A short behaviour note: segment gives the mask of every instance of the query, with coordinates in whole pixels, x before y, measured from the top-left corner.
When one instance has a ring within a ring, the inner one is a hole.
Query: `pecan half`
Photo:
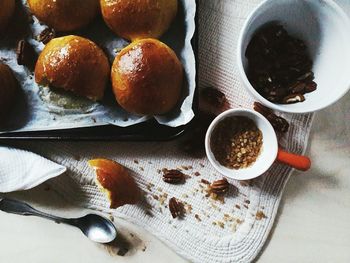
[[[45,29],[37,36],[37,40],[43,43],[44,44],[46,44],[56,36],[55,30],[51,28],[47,28]]]
[[[35,64],[38,56],[33,47],[25,40],[22,40],[18,42],[16,53],[17,55],[17,61],[18,65],[22,65],[26,66],[31,69],[34,69]]]
[[[221,195],[227,193],[229,189],[229,184],[227,180],[225,179],[221,179],[223,180],[214,181],[210,186],[210,191],[218,195]]]
[[[274,114],[272,110],[266,107],[260,103],[259,102],[255,102],[254,105],[254,110],[260,113],[268,119],[271,124],[277,132],[286,133],[289,129],[289,124],[287,120],[282,117],[278,116],[275,114]]]
[[[305,89],[305,93],[309,93],[315,91],[317,88],[317,84],[313,81],[308,83],[307,82]]]
[[[167,183],[174,184],[178,184],[183,182],[185,178],[185,175],[181,172],[177,170],[165,170],[163,173],[163,181]]]
[[[181,217],[182,216],[184,211],[184,207],[183,204],[174,197],[172,197],[169,201],[169,209],[173,218]]]
[[[287,104],[291,104],[305,101],[305,97],[301,94],[293,94],[288,96],[283,99],[283,103]]]
[[[217,109],[221,109],[225,107],[228,103],[227,99],[224,93],[219,90],[212,87],[207,87],[202,89],[200,94],[202,99],[206,101],[209,105],[216,108]]]

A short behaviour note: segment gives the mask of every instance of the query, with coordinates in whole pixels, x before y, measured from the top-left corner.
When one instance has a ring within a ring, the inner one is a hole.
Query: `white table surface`
[[[284,262],[323,263],[333,262],[340,263],[350,263],[350,94],[347,94],[341,101],[327,109],[319,112],[316,116],[310,139],[309,154],[313,161],[312,170],[305,174],[297,174],[293,175],[286,187],[273,230],[267,243],[257,262],[262,263]],[[100,245],[96,245],[85,238],[79,231],[68,226],[60,225],[41,219],[0,213],[0,263],[7,263],[57,263],[65,262],[70,263],[96,263],[128,262],[177,263],[186,262],[149,233],[124,221],[115,220],[123,236],[130,242],[130,251],[126,256],[122,257]],[[51,190],[47,191],[43,186],[25,193],[13,194],[18,198],[23,198],[42,210],[61,215],[82,215],[88,212],[75,209],[64,203],[60,197]],[[338,2],[349,5],[348,0],[336,0]],[[43,203],[42,195],[46,195]]]

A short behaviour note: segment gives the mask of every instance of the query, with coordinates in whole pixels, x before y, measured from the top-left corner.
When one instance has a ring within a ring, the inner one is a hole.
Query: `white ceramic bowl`
[[[300,113],[313,112],[324,108],[334,103],[342,97],[350,88],[350,19],[344,12],[334,1],[330,0],[266,0],[254,10],[245,23],[241,32],[238,43],[238,68],[244,85],[257,100],[269,107],[280,111],[294,113]],[[315,81],[318,85],[318,89],[314,92],[305,95],[306,99],[304,102],[300,103],[285,105],[271,103],[260,95],[253,87],[250,83],[245,72],[247,68],[247,60],[245,56],[246,48],[255,32],[267,22],[278,21],[285,27],[290,34],[305,41],[309,49],[314,62],[313,70],[315,74]]]
[[[261,175],[267,171],[272,165],[275,161],[277,157],[278,149],[278,144],[276,135],[274,130],[272,126],[268,120],[260,114],[256,112],[251,110],[241,109],[233,109],[224,112],[214,119],[207,131],[205,141],[206,154],[210,162],[214,167],[217,171],[229,179],[242,180],[247,180],[255,178]],[[254,121],[259,129],[262,131],[263,137],[263,144],[261,153],[254,164],[248,168],[236,170],[227,168],[219,163],[216,159],[211,149],[211,139],[212,133],[216,126],[222,121],[228,117],[232,116],[242,116],[247,117]]]

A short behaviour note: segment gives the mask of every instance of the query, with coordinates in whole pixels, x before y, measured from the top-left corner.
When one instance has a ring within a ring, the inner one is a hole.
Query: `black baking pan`
[[[156,120],[152,119],[151,120],[135,125],[124,128],[111,125],[85,128],[79,128],[60,130],[55,130],[32,132],[22,132],[6,133],[0,134],[0,141],[26,140],[26,141],[30,140],[73,141],[166,141],[174,139],[182,135],[194,125],[195,119],[185,125],[177,127],[171,127],[159,124]],[[196,14],[196,31],[192,40],[192,44],[196,59],[196,69],[198,69],[198,14]],[[193,109],[195,116],[198,111],[198,87],[196,87],[193,104]],[[197,70],[196,79],[196,84],[198,84],[198,72]]]

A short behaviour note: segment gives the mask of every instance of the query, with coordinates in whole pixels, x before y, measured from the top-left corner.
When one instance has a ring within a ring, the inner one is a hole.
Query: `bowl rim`
[[[277,136],[270,122],[261,114],[255,111],[249,109],[243,108],[234,108],[236,109],[231,109],[224,112],[219,115],[213,120],[208,129],[206,133],[205,140],[205,147],[206,155],[209,161],[216,171],[228,179],[239,180],[250,180],[258,177],[262,175],[269,170],[274,163],[276,161],[279,149],[278,144]],[[268,145],[273,149],[270,162],[266,165],[264,169],[261,169],[258,173],[245,176],[240,175],[234,170],[223,170],[221,166],[217,164],[217,162],[211,150],[210,141],[211,136],[213,131],[217,124],[223,120],[227,117],[232,116],[241,116],[241,113],[248,113],[249,116],[254,116],[263,121],[267,128],[268,129],[264,130],[272,135],[272,141],[273,145]]]
[[[249,15],[245,21],[239,35],[236,56],[237,54],[237,63],[239,74],[243,83],[245,87],[252,96],[258,100],[263,104],[268,107],[281,112],[301,114],[306,113],[312,113],[326,108],[336,103],[349,92],[350,88],[350,83],[344,90],[344,91],[339,93],[338,96],[335,96],[335,99],[324,104],[314,107],[314,109],[304,110],[302,108],[296,109],[290,109],[282,104],[273,103],[269,101],[257,92],[250,82],[245,71],[242,58],[243,54],[243,41],[245,37],[252,20],[257,12],[267,4],[271,2],[276,2],[273,0],[265,0],[257,6]],[[332,0],[321,0],[321,1],[334,9],[344,21],[346,21],[350,29],[350,17],[345,12],[337,3]],[[350,34],[349,37],[350,40]],[[350,69],[349,72],[350,75]]]

